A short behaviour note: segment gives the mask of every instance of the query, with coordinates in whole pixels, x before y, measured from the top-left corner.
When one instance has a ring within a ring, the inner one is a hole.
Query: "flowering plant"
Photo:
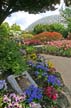
[[[26,95],[25,94],[21,95],[18,95],[14,93],[9,94],[5,95],[4,94],[3,101],[3,107],[6,108],[25,108],[23,102],[25,101],[26,97]]]
[[[42,97],[42,90],[40,88],[36,87],[33,85],[32,85],[27,89],[26,88],[25,93],[27,97],[26,100],[27,103],[35,102],[39,103],[37,102],[41,101]]]
[[[33,39],[38,40],[42,41],[40,42],[45,42],[55,40],[61,40],[62,39],[62,35],[60,33],[56,32],[44,32],[40,33],[34,36]]]
[[[52,85],[55,86],[59,86],[57,87],[61,86],[61,82],[57,77],[53,75],[49,75],[47,79],[47,82]]]
[[[30,101],[30,103],[27,101],[28,100],[28,98],[31,98],[31,96],[27,98],[27,96],[28,94],[27,93],[30,93],[30,92],[26,92],[26,94],[24,93],[20,95],[19,95],[15,93],[8,94],[3,96],[3,101],[2,102],[1,108],[36,108],[37,106],[39,106],[39,108],[41,108],[41,107],[39,103],[33,102],[33,100],[32,101]],[[41,95],[38,96],[38,94],[36,94],[37,97],[41,98]],[[36,93],[38,93],[39,91],[36,91]],[[35,94],[33,94],[34,98],[36,97],[34,96]],[[32,93],[32,90],[31,93]],[[27,95],[26,95],[27,94]],[[32,94],[31,95],[32,95]],[[39,97],[40,96],[40,97]]]
[[[56,100],[58,97],[58,93],[54,87],[52,86],[47,86],[49,87],[45,87],[44,90],[44,94],[49,98],[53,100]]]

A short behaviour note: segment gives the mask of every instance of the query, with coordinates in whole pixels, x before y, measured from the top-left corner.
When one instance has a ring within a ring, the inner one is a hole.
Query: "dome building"
[[[65,27],[67,25],[65,19],[60,15],[50,15],[52,16],[48,16],[40,19],[36,21],[29,26],[28,27],[27,29],[26,27],[26,31],[30,31],[33,30],[36,25],[41,24],[47,24],[60,23],[64,25]]]

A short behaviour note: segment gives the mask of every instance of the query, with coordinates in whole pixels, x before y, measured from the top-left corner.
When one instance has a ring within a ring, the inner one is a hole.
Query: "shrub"
[[[22,57],[20,51],[20,46],[19,48],[18,44],[14,43],[16,42],[10,39],[6,39],[8,40],[3,39],[4,37],[3,35],[2,39],[4,40],[0,40],[0,68],[2,71],[3,72],[7,74],[11,74],[16,73],[17,74],[24,71],[26,67],[26,63],[25,62],[24,57]]]
[[[49,25],[39,24],[35,26],[33,32],[34,34],[38,34],[45,31],[50,31],[50,29]]]
[[[20,36],[25,40],[27,40],[32,38],[34,36],[32,34],[28,33],[24,33]]]
[[[30,46],[26,47],[26,50],[27,54],[35,53],[36,51],[36,50],[33,46]]]
[[[61,34],[57,32],[42,32],[44,33],[40,33],[34,36],[33,39],[38,40],[42,41],[40,42],[45,42],[55,40],[61,40],[63,38]]]
[[[54,32],[58,32],[62,34],[64,38],[66,38],[69,30],[65,27],[63,27],[65,26],[59,23],[54,23],[52,24],[44,24],[46,25],[42,24],[39,24],[34,27],[33,32],[34,34],[38,34],[42,32],[49,31],[49,32],[53,31]]]
[[[27,45],[40,45],[41,43],[41,41],[39,40],[28,40],[24,42],[26,46]]]
[[[66,28],[64,27],[65,26],[59,23],[53,23],[55,24],[50,24],[50,30],[53,31],[61,33],[63,36],[64,37],[66,37],[68,32]]]

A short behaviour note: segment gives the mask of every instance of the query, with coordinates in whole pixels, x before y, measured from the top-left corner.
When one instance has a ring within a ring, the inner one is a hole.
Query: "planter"
[[[8,76],[7,79],[13,89],[19,94],[24,93],[22,92],[30,86],[30,85],[34,85],[37,86],[37,85],[29,74],[28,72],[25,72],[21,75],[16,76],[12,75]]]

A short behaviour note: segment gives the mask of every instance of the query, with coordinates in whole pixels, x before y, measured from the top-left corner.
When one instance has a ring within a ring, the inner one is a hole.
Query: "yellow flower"
[[[35,60],[37,57],[38,56],[34,53],[32,54],[31,54],[30,58],[31,56],[31,59]]]
[[[47,62],[49,63],[47,63],[49,68],[54,68],[54,64],[50,61]]]

